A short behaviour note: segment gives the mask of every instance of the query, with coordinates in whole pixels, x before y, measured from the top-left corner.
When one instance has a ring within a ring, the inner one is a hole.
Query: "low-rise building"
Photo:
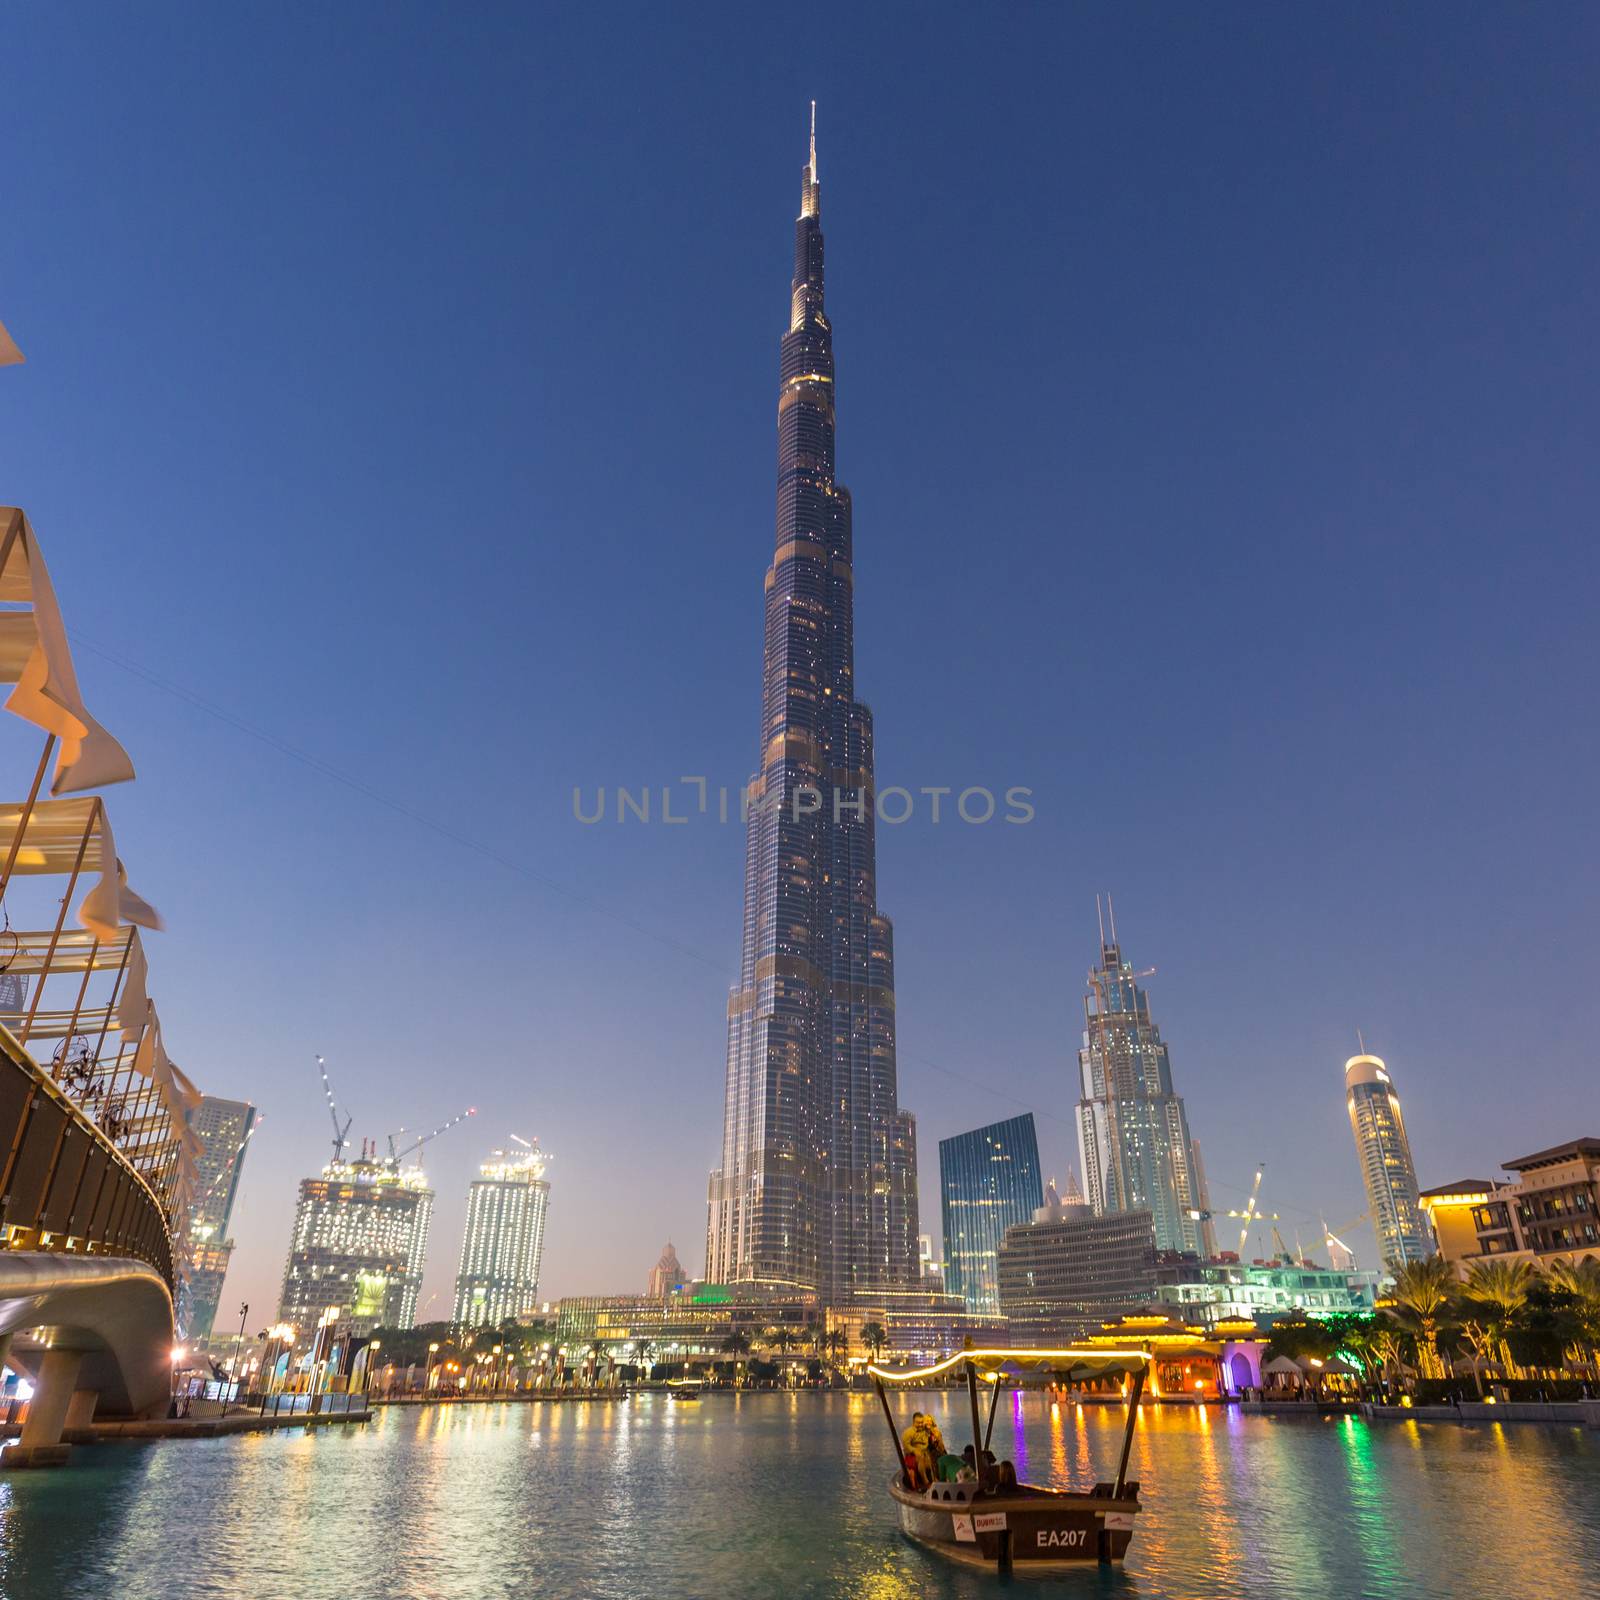
[[[1037,1208],[1030,1221],[1007,1228],[998,1251],[999,1304],[1009,1326],[1011,1341],[1018,1346],[1040,1347],[1069,1342],[1121,1312],[1148,1305],[1156,1286],[1156,1241],[1152,1214],[1146,1209],[1096,1215],[1088,1204],[1055,1202]]]
[[[1155,1267],[1155,1284],[1149,1299],[1151,1310],[1168,1312],[1182,1321],[1209,1328],[1224,1322],[1248,1321],[1264,1329],[1275,1319],[1297,1310],[1316,1321],[1343,1314],[1370,1313],[1375,1303],[1380,1276],[1376,1271],[1339,1271],[1313,1265],[1287,1263],[1253,1264],[1166,1258]]]
[[[1506,1181],[1463,1180],[1427,1191],[1420,1199],[1435,1229],[1441,1253],[1463,1271],[1472,1260],[1489,1256],[1516,1256],[1534,1261],[1600,1259],[1600,1138],[1584,1137],[1502,1163],[1513,1177]]]

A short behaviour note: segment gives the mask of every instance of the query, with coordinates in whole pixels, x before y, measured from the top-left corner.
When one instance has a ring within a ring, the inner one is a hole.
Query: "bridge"
[[[45,735],[25,801],[0,805],[0,1358],[34,1382],[19,1441],[0,1452],[0,1467],[54,1465],[68,1457],[63,1433],[86,1427],[96,1415],[146,1416],[166,1408],[170,1388],[175,1289],[181,1272],[198,1139],[187,1123],[199,1093],[167,1055],[156,1008],[149,996],[141,929],[161,926],[154,910],[129,887],[102,797],[89,791],[134,777],[128,755],[83,706],[62,620],[36,533],[20,508],[0,506],[0,683],[14,686],[4,708]]]

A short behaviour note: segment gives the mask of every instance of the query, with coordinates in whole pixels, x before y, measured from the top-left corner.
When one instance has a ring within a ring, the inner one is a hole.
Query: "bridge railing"
[[[172,1239],[163,1205],[154,1188],[88,1113],[30,1057],[8,1030],[0,1026],[0,1152],[4,1152],[0,1181],[0,1248],[70,1254],[128,1256],[149,1263],[172,1287],[174,1267]]]

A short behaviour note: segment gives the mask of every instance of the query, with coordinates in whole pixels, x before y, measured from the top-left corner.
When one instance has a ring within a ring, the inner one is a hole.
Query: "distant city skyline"
[[[919,33],[867,12],[828,50],[796,51],[785,19],[752,11],[708,33],[659,14],[618,32],[579,12],[458,31],[399,3],[379,34],[350,15],[228,14],[16,12],[7,203],[20,223],[0,308],[28,363],[0,393],[8,488],[47,542],[85,695],[138,761],[116,807],[117,847],[168,923],[150,942],[168,1047],[204,1091],[261,1107],[235,1209],[226,1301],[270,1323],[302,1179],[328,1157],[313,1055],[326,1053],[365,1136],[445,1118],[470,1095],[492,1137],[535,1126],[562,1157],[560,1199],[540,1292],[635,1291],[669,1235],[697,1275],[724,1078],[726,992],[739,978],[740,827],[580,827],[571,789],[704,773],[736,792],[751,766],[773,494],[771,341],[788,281],[793,172],[818,99],[845,410],[841,468],[858,516],[856,674],[875,711],[879,783],[1033,788],[1028,827],[881,826],[876,895],[894,913],[897,1095],[919,1120],[922,1232],[939,1231],[930,1159],[944,1136],[1031,1109],[1047,1175],[1075,1158],[1077,985],[1096,958],[1092,898],[1107,886],[1167,1038],[1219,1216],[1245,1203],[1255,1169],[1289,1239],[1328,1226],[1376,1262],[1338,1075],[1360,1029],[1400,1082],[1418,1182],[1427,1188],[1584,1135],[1596,1031],[1587,803],[1600,775],[1590,724],[1600,412],[1587,359],[1600,231],[1587,35],[1558,7],[1485,30],[1440,26],[1439,8],[1388,17],[1381,52],[1344,16],[1257,10],[1234,32],[1199,13],[1169,16],[1160,52],[1133,13],[964,14]],[[418,1306],[447,1314],[478,1142],[429,1147],[436,1236]],[[1563,999],[1532,1039],[1504,984],[1511,942]],[[471,1016],[470,1062],[446,1055]]]

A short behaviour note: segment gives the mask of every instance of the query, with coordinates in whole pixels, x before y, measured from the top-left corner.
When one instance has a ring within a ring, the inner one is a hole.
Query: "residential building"
[[[1383,1264],[1391,1272],[1431,1253],[1432,1240],[1419,1201],[1419,1189],[1399,1097],[1384,1061],[1374,1055],[1362,1054],[1350,1058],[1345,1065],[1346,1103],[1361,1166],[1369,1206]]]
[[[545,1176],[549,1156],[534,1144],[516,1152],[495,1151],[469,1188],[465,1233],[457,1279],[452,1319],[457,1325],[469,1327],[497,1326],[535,1311],[551,1188]]]
[[[1514,1176],[1507,1180],[1464,1179],[1426,1191],[1420,1199],[1439,1242],[1439,1252],[1464,1271],[1471,1260],[1488,1256],[1513,1256],[1539,1263],[1562,1259],[1576,1262],[1588,1257],[1600,1260],[1600,1138],[1582,1137],[1501,1164]]]
[[[999,1244],[1010,1226],[1029,1221],[1043,1203],[1040,1161],[1032,1113],[941,1140],[939,1150],[944,1252],[944,1287],[949,1294],[960,1296],[970,1311],[993,1318],[1001,1314],[998,1277]]]
[[[338,1329],[362,1335],[376,1326],[412,1327],[424,1268],[434,1196],[421,1169],[378,1158],[373,1146],[364,1143],[359,1159],[329,1163],[320,1176],[302,1180],[277,1319],[307,1334],[328,1310],[338,1311]]]
[[[234,1246],[229,1230],[244,1160],[257,1115],[254,1104],[207,1095],[188,1114],[188,1122],[200,1141],[195,1160],[194,1200],[191,1206],[188,1228],[189,1247],[180,1285],[181,1331],[190,1342],[203,1343],[212,1336],[225,1277]]]
[[[1053,1185],[1048,1200],[1026,1221],[1007,1228],[998,1252],[998,1302],[1009,1326],[1011,1343],[1036,1348],[1068,1343],[1097,1329],[1102,1322],[1148,1305],[1155,1285],[1156,1251],[1153,1221],[1148,1211],[1117,1211],[1098,1217],[1087,1203],[1055,1201]]]
[[[820,1291],[829,1304],[844,1304],[860,1293],[919,1282],[914,1128],[898,1103],[892,924],[877,907],[873,721],[856,692],[853,658],[854,580],[851,499],[835,477],[836,390],[831,323],[824,309],[824,255],[815,131],[803,171],[788,325],[781,341],[776,538],[765,580],[765,648],[759,770],[745,791],[747,826],[740,978],[729,997],[723,1150],[708,1185],[707,1275],[720,1284],[771,1282]]]
[[[1200,1254],[1203,1204],[1192,1167],[1193,1147],[1183,1100],[1174,1089],[1169,1050],[1150,1014],[1148,998],[1132,966],[1121,954],[1113,915],[1109,941],[1102,930],[1100,963],[1090,971],[1084,1003],[1085,1027],[1079,1058],[1080,1096],[1078,1107],[1079,1149],[1088,1199],[1096,1214],[1143,1210],[1151,1214],[1158,1250]]]

